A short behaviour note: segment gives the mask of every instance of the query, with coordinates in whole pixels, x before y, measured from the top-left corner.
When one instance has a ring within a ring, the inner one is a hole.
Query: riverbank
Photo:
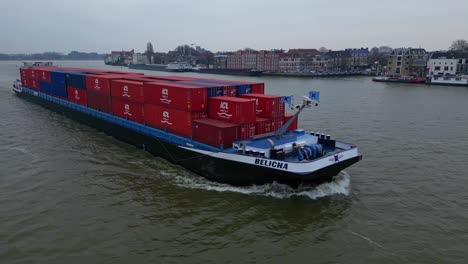
[[[177,72],[193,72],[203,74],[218,74],[222,75],[243,76],[258,76],[256,77],[265,76],[292,77],[305,78],[315,78],[338,77],[361,76],[369,76],[369,74],[364,72],[344,72],[322,73],[296,73],[292,72],[284,73],[277,72],[275,73],[269,72],[265,72],[253,70],[244,70],[222,69],[209,69],[205,68],[203,69],[197,69],[199,70],[191,69],[180,70]],[[176,70],[168,70],[165,65],[157,64],[131,64],[127,67],[130,69],[134,69],[154,71],[169,72],[173,72]]]
[[[367,74],[360,72],[344,72],[342,73],[322,73],[318,74],[306,73],[262,73],[262,75],[267,76],[289,77],[312,78],[318,78],[335,77],[339,77],[360,76],[369,76],[369,74]]]

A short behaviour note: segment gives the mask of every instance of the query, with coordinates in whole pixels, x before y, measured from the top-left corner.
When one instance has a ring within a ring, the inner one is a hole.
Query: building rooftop
[[[468,52],[447,51],[437,51],[433,53],[432,54],[430,58],[431,59],[463,59],[468,58]]]
[[[392,51],[391,55],[426,55],[427,53],[425,49],[419,48],[397,48]]]

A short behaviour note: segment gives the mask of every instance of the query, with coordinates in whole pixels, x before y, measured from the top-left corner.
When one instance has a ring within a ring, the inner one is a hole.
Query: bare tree
[[[466,40],[462,39],[458,39],[458,40],[453,41],[449,49],[453,51],[468,51],[468,42]]]
[[[319,52],[323,54],[323,53],[327,53],[329,50],[325,47],[320,47],[319,50]]]
[[[153,46],[151,42],[149,42],[148,41],[146,50],[144,54],[147,56],[149,64],[150,62],[151,64],[151,58],[154,54],[154,51]]]

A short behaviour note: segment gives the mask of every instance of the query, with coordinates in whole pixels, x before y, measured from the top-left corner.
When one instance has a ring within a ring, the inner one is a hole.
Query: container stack
[[[173,76],[148,76],[137,73],[57,67],[21,67],[20,73],[23,86],[86,107],[123,118],[130,121],[146,125],[169,133],[187,138],[220,148],[229,148],[233,141],[249,138],[255,135],[276,131],[294,115],[285,113],[285,108],[280,96],[264,94],[264,83],[232,81]],[[297,120],[289,126],[289,130],[297,129]]]
[[[53,67],[35,67],[33,68],[24,67],[20,68],[20,73],[21,81],[24,86],[29,87],[34,90],[40,90],[40,81],[44,81],[50,83],[50,75],[49,70]]]
[[[40,73],[42,77],[39,83],[40,92],[45,93],[58,98],[64,99],[68,98],[66,79],[65,72],[58,70],[54,69],[49,71],[42,69]]]
[[[165,131],[184,137],[188,138],[192,136],[192,121],[202,119],[207,117],[207,109],[208,105],[207,98],[208,89],[184,85],[177,82],[164,82],[149,82],[144,84],[145,102],[144,110],[146,123],[150,126]]]
[[[87,106],[86,80],[86,75],[87,77],[88,73],[82,72],[75,72],[71,73],[67,73],[66,75],[67,91],[69,101],[83,106]]]
[[[194,130],[193,139],[217,147],[227,147],[226,142],[252,137],[256,134],[256,123],[255,100],[235,97],[221,96],[219,97],[211,97],[209,100],[209,110],[208,115],[210,119],[200,120],[194,122]],[[235,129],[237,132],[233,133]]]
[[[270,124],[267,129],[266,133],[278,130],[284,124],[285,114],[285,105],[281,100],[281,96],[272,95],[264,94],[253,93],[249,94],[244,94],[239,97],[253,99],[256,101],[256,113],[258,117],[265,118],[269,120]]]
[[[117,116],[132,121],[143,124],[145,123],[144,112],[144,101],[143,82],[132,81],[126,80],[111,80],[111,99],[112,113]]]
[[[123,76],[114,74],[98,75],[94,74],[92,75],[86,75],[86,91],[87,101],[88,107],[105,113],[112,113],[111,102],[111,80],[119,80]]]

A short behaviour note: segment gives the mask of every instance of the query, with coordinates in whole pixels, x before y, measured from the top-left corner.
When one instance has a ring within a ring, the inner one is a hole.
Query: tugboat
[[[281,99],[297,112],[275,131],[242,138],[232,141],[231,145],[225,145],[213,146],[196,140],[192,137],[185,137],[172,133],[166,129],[159,129],[112,114],[102,112],[63,98],[59,98],[30,87],[25,87],[20,80],[16,80],[13,85],[13,90],[17,95],[32,101],[103,131],[115,137],[182,166],[210,180],[223,183],[239,186],[277,182],[297,186],[301,184],[318,183],[331,180],[342,170],[361,160],[362,156],[359,152],[356,145],[332,139],[330,135],[316,132],[306,132],[301,129],[289,130],[303,110],[319,106],[319,92],[311,92],[308,96],[304,96],[299,104],[293,104],[290,96]],[[202,122],[194,123],[194,129],[203,122],[202,118]]]

